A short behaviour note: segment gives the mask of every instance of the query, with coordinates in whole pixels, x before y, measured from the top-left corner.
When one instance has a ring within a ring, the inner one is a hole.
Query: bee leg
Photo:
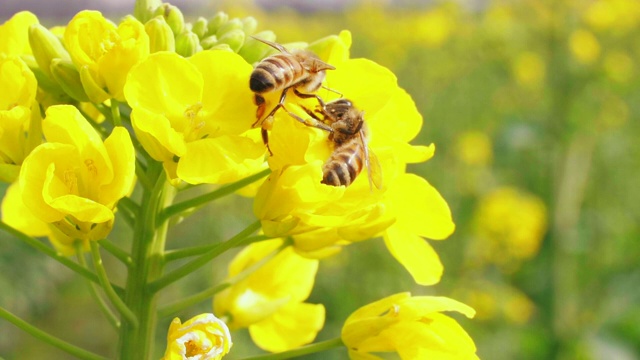
[[[340,98],[343,98],[344,95],[340,92],[334,89],[327,87],[323,85],[322,84],[322,88],[329,91],[334,93],[338,95],[339,95]]]
[[[252,128],[256,126],[259,122],[260,123],[265,110],[266,106],[264,97],[258,94],[254,94],[254,103],[257,107],[256,112],[256,118],[257,120],[252,124]]]
[[[269,145],[268,132],[265,128],[262,128],[261,131],[262,139],[271,157],[272,155],[273,157],[273,153],[271,150]]]
[[[329,126],[320,121],[319,119],[311,114],[313,117],[309,119],[304,119],[286,109],[284,106],[281,107],[292,117],[298,121],[304,124],[304,125],[314,127],[332,133],[333,129]],[[307,109],[304,110],[308,111]]]
[[[321,97],[316,94],[307,94],[299,92],[297,89],[294,89],[294,93],[299,97],[304,99],[311,98],[316,98],[319,103],[320,107],[324,109],[325,107],[325,103],[322,99]]]

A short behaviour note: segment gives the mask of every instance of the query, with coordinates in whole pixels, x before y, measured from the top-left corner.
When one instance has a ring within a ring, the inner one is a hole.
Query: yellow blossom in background
[[[640,22],[640,3],[635,0],[597,0],[590,3],[583,14],[585,22],[595,29],[600,30],[607,30],[611,29],[617,32],[624,32],[630,30]]]
[[[142,24],[133,17],[128,16],[117,26],[104,18],[100,12],[94,11],[81,11],[70,21],[65,30],[64,37],[64,42],[73,62],[80,72],[83,85],[88,96],[93,102],[100,103],[111,97],[124,102],[123,88],[129,71],[133,66],[146,58],[149,53],[149,39]]]
[[[584,64],[591,64],[597,60],[600,55],[601,49],[599,42],[593,33],[585,29],[577,29],[571,35],[569,41],[569,47],[574,58],[578,61]]]
[[[40,115],[40,110],[35,100],[37,87],[35,76],[21,59],[15,56],[10,56],[0,53],[0,97],[0,181],[13,182],[17,177],[24,158],[41,142]]]
[[[614,81],[620,83],[627,83],[631,81],[635,68],[634,60],[626,53],[621,51],[611,51],[605,55],[603,63],[604,70],[609,78]]]
[[[227,324],[208,312],[197,316],[182,324],[179,318],[175,318],[172,322],[168,331],[167,340],[167,348],[164,356],[161,360],[185,360],[189,359],[210,360],[218,360],[228,353],[233,345]]]
[[[510,270],[519,263],[536,255],[539,249],[547,228],[547,219],[546,208],[542,200],[535,196],[510,187],[504,187],[495,190],[482,197],[475,211],[474,216],[476,227],[477,242],[474,246],[475,252],[481,257],[483,261],[505,266]]]
[[[241,279],[214,297],[214,313],[226,320],[231,329],[247,327],[254,342],[262,349],[273,352],[279,352],[292,349],[312,342],[324,324],[325,310],[323,305],[304,303],[310,294],[314,283],[319,261],[305,258],[299,255],[290,247],[279,250],[284,243],[280,240],[272,240],[250,245],[238,254],[229,265],[229,279]],[[248,272],[249,276],[243,277],[243,272]]]
[[[411,36],[424,45],[431,47],[441,46],[450,36],[455,26],[455,21],[450,9],[441,6],[431,10],[420,14],[415,21],[415,27],[411,29]]]
[[[474,166],[487,166],[492,162],[493,156],[492,142],[488,135],[480,131],[468,131],[461,134],[456,141],[456,152],[459,160],[467,165]]]
[[[539,88],[542,84],[544,80],[546,71],[546,66],[542,57],[538,54],[534,52],[525,52],[518,55],[512,63],[511,70],[518,84],[525,87],[534,88]]]
[[[261,170],[264,166],[265,149],[255,130],[249,130],[255,119],[255,107],[248,84],[252,67],[238,55],[227,51],[213,50],[200,52],[187,59],[174,53],[164,52],[154,53],[145,61],[133,69],[125,87],[125,96],[132,109],[132,124],[140,142],[153,158],[162,162],[169,178],[175,183],[181,180],[190,183],[226,183],[235,181]]]
[[[453,319],[443,314],[444,311],[458,311],[471,319],[476,312],[468,306],[449,298],[430,296],[412,296],[408,293],[399,293],[369,304],[357,310],[347,318],[342,329],[342,339],[349,352],[350,358],[356,360],[370,360],[383,359],[371,353],[397,353],[402,360],[441,359],[478,359],[474,342],[460,325]]]
[[[520,290],[512,286],[497,283],[485,282],[480,282],[466,286],[459,296],[470,306],[476,310],[476,320],[490,321],[505,320],[514,324],[522,325],[528,322],[534,314],[536,307],[532,300]]]
[[[350,33],[344,31],[337,37],[330,37],[310,45],[310,49],[337,69],[326,72],[326,86],[338,91],[358,109],[363,111],[370,139],[369,146],[380,161],[384,186],[380,189],[371,188],[366,168],[349,187],[336,187],[322,184],[322,166],[333,151],[326,132],[300,124],[283,111],[276,114],[270,134],[270,143],[273,154],[268,161],[273,172],[258,191],[253,210],[262,223],[265,234],[269,236],[294,235],[295,249],[307,256],[318,257],[330,255],[349,242],[359,241],[382,235],[389,250],[421,284],[432,284],[438,281],[442,272],[442,267],[433,249],[421,238],[444,239],[453,232],[454,227],[448,206],[437,191],[425,180],[405,172],[406,164],[423,162],[433,157],[435,146],[416,146],[408,144],[418,133],[422,125],[422,118],[410,96],[398,86],[395,76],[387,69],[367,59],[349,59]],[[303,117],[308,117],[298,106],[316,110],[316,99],[301,100],[294,96],[288,96],[286,107]],[[326,101],[337,98],[337,94],[322,89],[319,94]]]
[[[38,18],[32,13],[27,11],[23,11],[17,13],[4,23],[0,25],[0,53],[3,53],[7,55],[20,55],[31,54],[31,50],[29,42],[29,28],[31,25],[39,23]]]
[[[104,238],[110,231],[114,220],[114,209],[118,200],[130,193],[134,183],[135,159],[133,146],[127,130],[122,127],[116,127],[108,138],[103,142],[99,135],[82,116],[75,107],[67,105],[56,105],[48,108],[42,126],[47,142],[34,149],[24,162],[20,174],[20,182],[23,201],[32,214],[42,221],[53,224],[61,231],[72,239],[97,240]]]

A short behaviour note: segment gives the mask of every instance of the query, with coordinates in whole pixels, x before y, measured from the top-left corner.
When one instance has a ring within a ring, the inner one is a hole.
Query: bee
[[[332,130],[329,137],[333,147],[333,152],[323,166],[323,178],[321,183],[333,186],[348,186],[353,183],[364,167],[367,167],[370,188],[382,188],[382,182],[381,167],[379,161],[368,145],[368,131],[364,118],[364,112],[357,109],[350,100],[341,98],[325,104],[320,100],[319,112],[325,119],[320,119],[312,111],[305,109],[308,114],[317,120],[329,123]]]
[[[283,106],[288,90],[292,88],[296,95],[302,98],[310,98],[315,97],[318,101],[322,101],[317,95],[312,94],[320,88],[325,77],[325,70],[335,70],[333,66],[322,61],[312,52],[304,50],[295,50],[289,51],[280,44],[261,39],[253,38],[280,51],[280,53],[268,57],[262,60],[251,73],[249,85],[254,94],[254,102],[257,106],[256,116],[257,120],[251,127],[256,127],[259,123],[262,128],[262,135],[263,141],[272,155],[268,142],[268,135],[267,131],[270,127],[274,115],[278,109],[283,108],[289,115],[293,114]],[[282,90],[279,102],[265,117],[266,103],[263,94],[277,91]],[[316,119],[309,119],[305,120],[296,116],[292,116],[306,125],[316,127],[331,132],[331,128]]]

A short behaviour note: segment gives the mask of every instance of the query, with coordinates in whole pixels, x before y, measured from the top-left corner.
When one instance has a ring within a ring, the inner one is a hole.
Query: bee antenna
[[[270,46],[279,51],[283,53],[290,54],[290,52],[280,44],[263,39],[250,35],[250,37],[265,44]]]

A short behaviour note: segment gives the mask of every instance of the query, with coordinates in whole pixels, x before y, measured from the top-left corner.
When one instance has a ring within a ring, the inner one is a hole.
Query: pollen
[[[197,355],[201,355],[205,353],[205,352],[196,341],[192,340],[188,340],[188,341],[184,343],[186,353],[185,355],[189,358]]]
[[[91,175],[96,176],[98,175],[98,170],[94,163],[95,162],[91,159],[86,159],[85,158],[84,163],[88,171]]]
[[[63,177],[63,181],[70,193],[74,193],[74,194],[78,192],[78,180],[75,171],[71,170],[72,169],[68,169],[64,171]]]

